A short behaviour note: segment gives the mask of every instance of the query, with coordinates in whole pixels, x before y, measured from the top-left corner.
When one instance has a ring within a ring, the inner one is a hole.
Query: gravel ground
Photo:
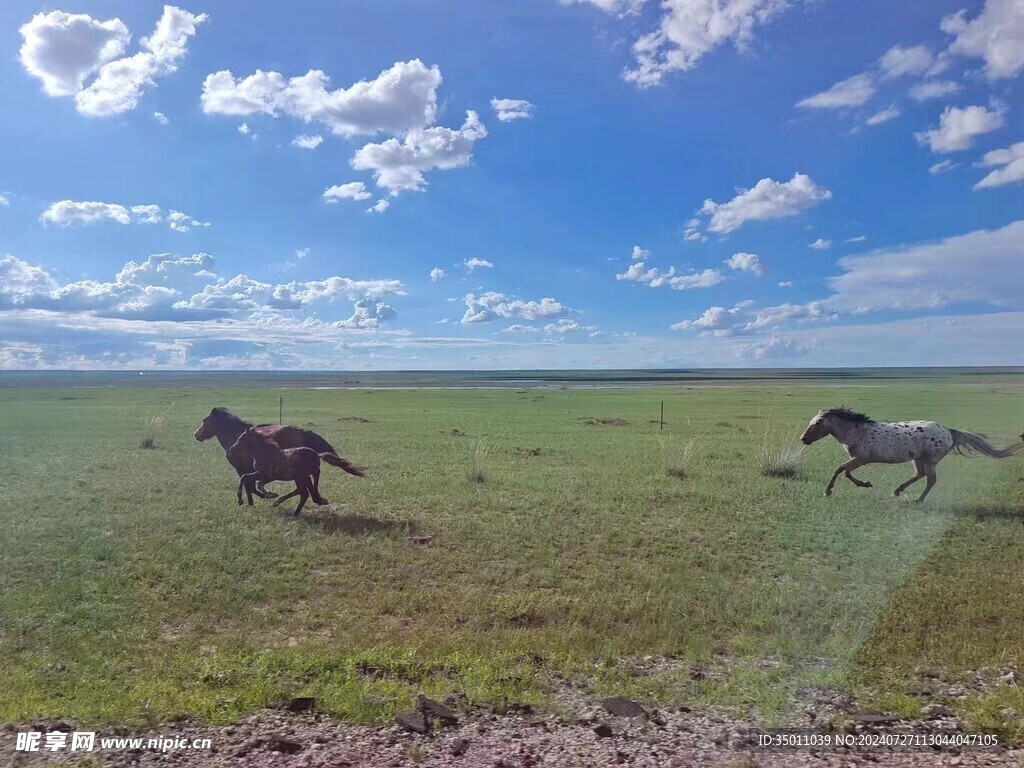
[[[312,699],[294,699],[227,726],[209,727],[187,722],[170,724],[155,732],[133,732],[124,727],[98,732],[97,737],[211,739],[211,749],[179,749],[162,752],[148,748],[45,752],[15,752],[17,731],[74,731],[73,722],[0,726],[0,764],[14,768],[41,768],[53,765],[200,768],[374,768],[416,766],[439,768],[522,768],[626,765],[644,767],[774,768],[784,766],[929,768],[947,766],[1024,766],[1024,743],[1012,748],[935,749],[927,747],[900,750],[830,748],[823,750],[773,751],[757,746],[759,731],[749,722],[710,712],[652,710],[625,699],[592,700],[566,688],[556,694],[566,711],[578,713],[566,718],[531,711],[526,705],[498,711],[490,705],[470,705],[456,696],[441,703],[421,698],[416,710],[405,714],[405,725],[355,726],[317,713]],[[938,703],[926,707],[920,720],[899,723],[880,715],[852,715],[851,734],[905,733],[926,734],[965,732],[951,711]],[[808,711],[805,728],[822,719],[819,712]],[[409,728],[430,729],[418,734]]]

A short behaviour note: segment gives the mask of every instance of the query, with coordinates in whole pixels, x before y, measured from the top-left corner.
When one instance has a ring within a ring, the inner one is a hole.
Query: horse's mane
[[[226,408],[222,407],[214,407],[211,411],[211,415],[215,415],[217,419],[223,422],[230,423],[240,427],[244,429],[252,426],[252,424],[244,420],[232,413]]]
[[[853,411],[845,406],[840,406],[827,409],[823,415],[847,421],[859,423],[870,423],[875,421],[867,415],[863,413]]]

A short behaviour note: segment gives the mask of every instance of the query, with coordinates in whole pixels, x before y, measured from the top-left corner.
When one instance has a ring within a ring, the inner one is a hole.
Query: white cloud
[[[826,250],[832,247],[833,241],[829,239],[819,238],[814,241],[815,242],[810,243],[808,247],[818,250]]]
[[[984,7],[979,15],[972,20],[967,20],[965,9],[942,20],[941,26],[942,30],[955,37],[949,48],[950,52],[957,55],[982,58],[986,64],[986,73],[991,79],[1013,77],[1024,68],[1024,5],[1018,0],[986,0]]]
[[[706,269],[700,272],[688,273],[677,273],[676,267],[670,267],[667,271],[663,271],[658,268],[646,268],[645,262],[633,262],[625,273],[616,274],[616,280],[642,283],[654,288],[658,288],[667,286],[675,290],[686,290],[712,287],[722,282],[726,279],[718,269]]]
[[[975,137],[998,129],[1005,123],[1005,112],[1000,108],[989,109],[983,106],[970,106],[965,108],[947,107],[941,115],[939,127],[922,132],[916,133],[915,137],[920,144],[929,146],[932,152],[945,153],[968,149],[972,144]]]
[[[291,144],[296,147],[306,149],[316,149],[323,141],[323,137],[319,135],[299,135],[292,140]]]
[[[730,41],[739,49],[745,49],[752,41],[755,27],[767,23],[790,6],[789,0],[663,0],[661,7],[663,12],[658,28],[636,40],[632,48],[636,63],[635,68],[624,73],[626,79],[642,87],[660,85],[665,75],[675,72],[684,72],[695,67],[703,56],[722,44]],[[623,3],[613,4],[619,8]]]
[[[502,333],[524,333],[537,332],[541,330],[540,328],[533,326],[521,324],[513,324],[502,330]]]
[[[131,220],[131,215],[125,206],[118,204],[98,202],[79,202],[68,200],[55,202],[41,214],[40,221],[66,226],[81,223],[89,224],[104,221],[113,221],[123,224],[129,224]]]
[[[975,185],[974,189],[990,188],[1024,181],[1024,142],[1018,142],[1005,149],[990,151],[984,155],[980,164],[984,167],[993,167],[1002,166],[991,172]]]
[[[1024,295],[1024,271],[1019,267],[1024,260],[1024,219],[994,230],[979,230],[939,241],[874,252],[861,256],[845,257],[838,262],[845,273],[829,280],[833,294],[827,301],[829,306],[840,310],[859,312],[886,310],[923,310],[960,304],[981,303],[999,307],[1020,306]]]
[[[147,286],[158,285],[179,290],[197,290],[218,279],[214,271],[214,258],[208,254],[199,253],[188,257],[179,257],[172,254],[155,254],[148,257],[144,262],[138,263],[133,260],[128,262],[115,277],[115,283]]]
[[[282,113],[307,122],[317,122],[326,126],[335,134],[345,136],[368,135],[380,133],[400,134],[432,124],[438,114],[436,91],[443,79],[439,67],[427,67],[419,58],[404,62],[398,62],[371,81],[360,81],[345,89],[329,90],[329,78],[321,70],[311,70],[304,75],[286,80],[280,73],[258,71],[237,81],[230,71],[221,71],[208,75],[204,82],[201,100],[204,111],[210,114],[245,116],[256,114],[275,116]]]
[[[100,67],[97,75],[89,86],[75,94],[76,107],[81,113],[93,116],[106,116],[123,113],[135,108],[145,89],[155,85],[157,79],[176,71],[180,60],[186,55],[188,39],[195,35],[197,27],[209,18],[204,14],[195,15],[176,7],[166,5],[152,35],[140,40],[143,50],[131,56],[106,62]]]
[[[855,236],[847,239],[846,242],[851,243],[865,242],[868,239],[866,235],[858,235],[860,236]]]
[[[517,99],[500,99],[495,97],[491,99],[490,103],[492,108],[496,113],[498,120],[502,122],[508,122],[520,119],[529,119],[533,117],[534,105],[528,101]]]
[[[168,117],[162,112],[157,111],[153,113],[153,117],[156,121],[162,125],[167,125],[170,121]]]
[[[437,126],[409,131],[402,140],[393,137],[382,143],[370,143],[357,150],[351,162],[353,169],[372,171],[377,185],[389,190],[393,196],[405,191],[420,191],[427,185],[423,173],[437,169],[443,170],[457,168],[469,164],[475,142],[486,137],[487,133],[476,112],[467,110],[465,122],[459,130]]]
[[[699,229],[701,222],[699,218],[692,218],[687,223],[684,232],[683,240],[689,242],[703,242],[707,240],[707,236],[700,232]]]
[[[167,221],[170,228],[176,231],[183,232],[188,232],[193,227],[207,227],[211,225],[207,222],[202,222],[193,218],[187,214],[176,210],[169,210],[167,217]]]
[[[0,195],[0,207],[6,207],[10,205],[10,204],[9,200],[5,197],[6,196]]]
[[[959,167],[959,163],[956,163],[948,159],[932,164],[928,169],[929,174],[934,175],[938,175],[952,170]]]
[[[910,97],[917,101],[923,101],[931,99],[940,98],[950,95],[959,91],[961,87],[957,82],[945,80],[927,80],[913,86],[910,90]]]
[[[549,297],[543,298],[539,301],[525,301],[509,297],[502,293],[494,292],[487,292],[478,296],[472,293],[465,295],[466,311],[461,321],[465,324],[488,322],[501,318],[520,318],[528,320],[535,320],[543,318],[555,318],[565,315],[569,310],[561,302]]]
[[[765,269],[758,256],[751,253],[738,252],[723,262],[731,269],[741,271],[748,271],[760,276],[765,274]]]
[[[347,319],[334,323],[335,327],[346,328],[372,329],[379,327],[381,323],[397,316],[397,311],[391,306],[382,302],[376,302],[364,299],[355,302],[353,315]]]
[[[430,270],[429,277],[432,282],[436,282],[440,280],[445,278],[447,274],[443,268],[436,267]]]
[[[898,108],[893,105],[872,115],[865,121],[866,125],[873,126],[881,124],[897,117],[901,114]]]
[[[934,62],[934,58],[930,51],[924,46],[904,47],[898,45],[889,49],[879,60],[879,68],[883,79],[888,79],[911,75],[921,75],[930,70]]]
[[[85,80],[105,63],[117,57],[122,53],[130,38],[129,29],[118,19],[99,21],[86,14],[70,14],[60,11],[37,14],[19,29],[24,41],[20,51],[20,59],[26,71],[42,81],[45,92],[52,97],[72,96],[82,89]]]
[[[466,272],[472,272],[478,268],[493,268],[494,264],[489,261],[481,258],[474,257],[463,261],[463,266]]]
[[[638,245],[634,245],[631,254],[631,260],[643,260],[647,258],[651,255],[649,250],[643,249]]]
[[[544,332],[550,335],[562,335],[570,333],[587,333],[592,336],[597,334],[597,327],[584,325],[575,319],[565,318],[561,318],[557,322],[544,325]]]
[[[247,123],[243,121],[243,123],[239,125],[237,129],[240,134],[246,135],[250,134],[251,130]]]
[[[560,0],[561,3],[566,5],[575,4],[589,4],[603,11],[611,13],[625,13],[638,10],[639,8],[646,0]]]
[[[788,288],[793,287],[794,283],[788,280],[786,281],[781,281],[776,285],[780,288]]]
[[[790,217],[831,198],[832,192],[815,184],[807,175],[796,173],[789,182],[779,182],[769,178],[762,178],[753,188],[741,190],[730,202],[716,203],[710,199],[706,199],[700,212],[710,216],[709,231],[726,234],[736,230],[748,221],[760,221]]]
[[[797,106],[803,108],[828,109],[835,109],[862,105],[868,101],[875,92],[872,75],[866,73],[862,73],[836,83],[827,90],[798,101]]]
[[[367,209],[367,212],[376,213],[383,213],[388,210],[391,204],[389,200],[382,198],[377,200],[374,204]]]
[[[372,198],[373,194],[367,190],[364,182],[358,181],[339,185],[331,186],[322,193],[322,198],[329,204],[333,204],[346,199],[360,201]]]
[[[111,221],[126,225],[131,223],[158,224],[166,220],[169,228],[185,233],[193,227],[209,227],[209,223],[199,221],[180,211],[170,210],[164,216],[164,212],[158,205],[135,205],[130,207],[114,203],[64,200],[52,204],[40,215],[40,221],[64,227],[77,224],[92,224],[105,221]]]
[[[755,301],[747,300],[738,303],[730,309],[719,306],[711,307],[695,320],[684,320],[672,325],[671,330],[695,331],[705,335],[725,336],[749,333],[777,327],[784,324],[796,321],[814,321],[835,319],[837,313],[822,302],[812,302],[808,304],[785,304],[758,309]]]

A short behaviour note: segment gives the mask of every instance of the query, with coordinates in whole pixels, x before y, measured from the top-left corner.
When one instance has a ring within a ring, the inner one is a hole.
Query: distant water
[[[248,387],[330,389],[363,388],[455,388],[470,389],[559,387],[588,388],[721,384],[751,382],[813,382],[832,383],[876,380],[880,381],[957,379],[979,381],[1006,380],[1024,376],[1023,367],[994,367],[986,368],[738,369],[612,370],[428,371],[337,372],[165,371],[0,371],[0,387],[62,387],[75,388],[140,386],[173,388]]]

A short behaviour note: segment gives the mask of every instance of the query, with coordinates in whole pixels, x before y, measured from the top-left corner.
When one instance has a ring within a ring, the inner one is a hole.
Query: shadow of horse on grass
[[[323,533],[330,535],[345,535],[354,537],[376,535],[382,535],[396,537],[408,537],[417,535],[419,529],[415,522],[407,520],[383,520],[358,513],[339,514],[322,510],[318,510],[295,519]]]

